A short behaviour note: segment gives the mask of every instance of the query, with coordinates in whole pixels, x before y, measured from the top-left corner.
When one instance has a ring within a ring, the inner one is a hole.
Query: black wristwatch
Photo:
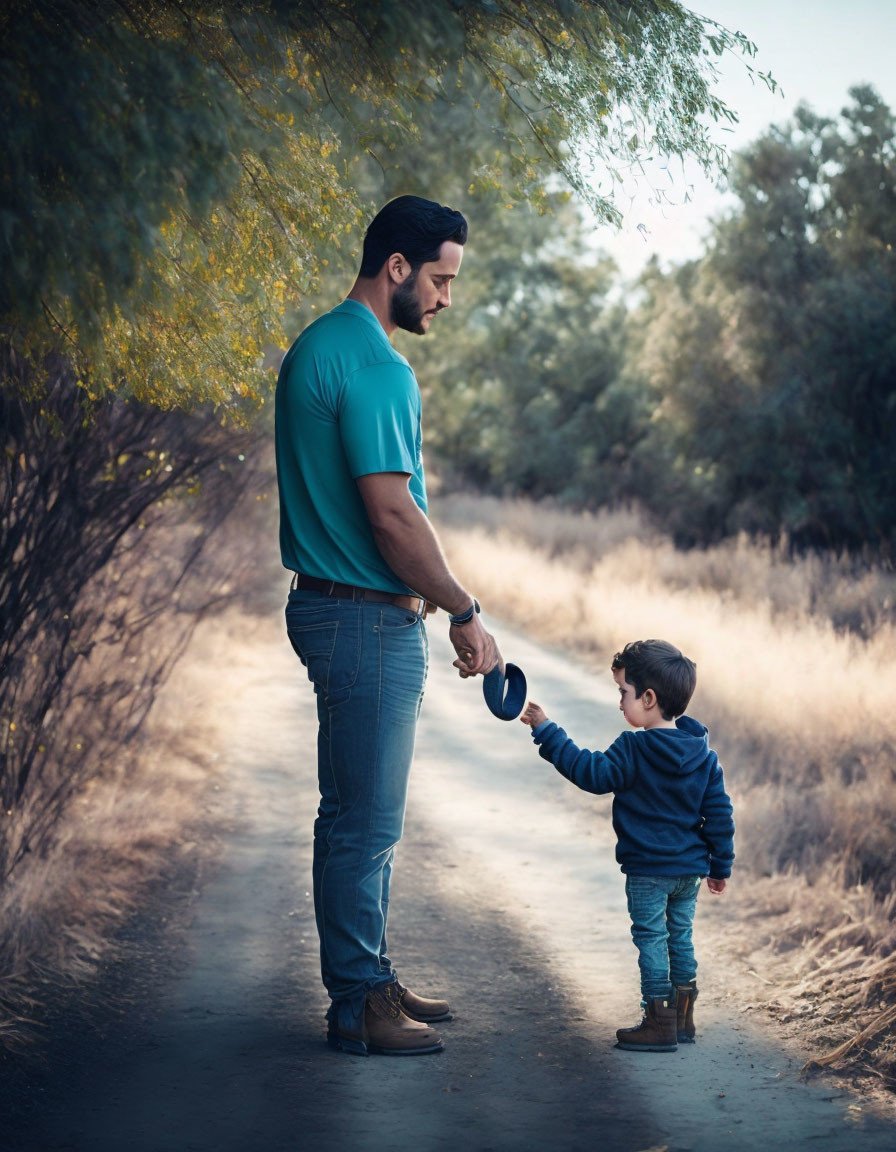
[[[467,624],[473,619],[474,615],[480,613],[480,605],[477,599],[473,598],[473,602],[469,609],[457,615],[449,615],[449,621],[452,626],[459,626]]]

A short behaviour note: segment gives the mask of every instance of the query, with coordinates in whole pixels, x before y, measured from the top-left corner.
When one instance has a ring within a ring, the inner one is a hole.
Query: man
[[[323,981],[330,996],[328,1042],[347,1052],[413,1055],[439,1051],[443,1043],[431,1024],[449,1017],[448,1002],[418,996],[399,983],[385,949],[392,852],[401,836],[417,718],[423,694],[428,654],[424,616],[438,606],[447,612],[460,675],[486,674],[501,660],[495,642],[478,619],[478,602],[451,574],[428,518],[421,452],[421,395],[409,363],[393,349],[388,338],[398,327],[424,336],[438,313],[451,305],[451,287],[461,263],[468,225],[461,214],[419,197],[403,196],[388,203],[372,221],[365,236],[361,268],[347,300],[306,328],[286,355],[279,376],[276,400],[276,445],[281,514],[280,542],[284,566],[295,572],[286,612],[288,635],[317,693],[320,806],[314,829],[313,885]]]

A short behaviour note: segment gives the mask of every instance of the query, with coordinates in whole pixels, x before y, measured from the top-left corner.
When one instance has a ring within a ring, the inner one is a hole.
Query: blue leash
[[[501,720],[510,721],[516,719],[522,711],[526,700],[527,690],[526,677],[519,667],[511,663],[506,663],[504,672],[497,666],[483,678],[483,694],[487,705],[494,716]]]

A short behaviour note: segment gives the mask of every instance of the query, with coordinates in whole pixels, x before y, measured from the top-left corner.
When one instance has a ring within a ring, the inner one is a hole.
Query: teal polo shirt
[[[275,399],[275,441],[280,510],[280,543],[283,566],[308,575],[369,588],[404,593],[412,591],[388,568],[375,543],[366,510],[355,482],[358,476],[388,471],[410,474],[409,488],[416,503],[426,513],[427,505],[422,457],[420,388],[406,359],[393,349],[381,324],[366,306],[348,299],[309,325],[289,349],[280,368]]]

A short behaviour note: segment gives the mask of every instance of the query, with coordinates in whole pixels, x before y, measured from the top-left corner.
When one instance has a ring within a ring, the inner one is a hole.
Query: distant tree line
[[[451,478],[484,491],[545,497],[584,507],[638,501],[684,545],[706,543],[737,532],[786,538],[797,547],[864,550],[890,558],[896,549],[896,141],[893,113],[870,87],[857,87],[840,118],[821,118],[803,106],[789,125],[773,129],[733,159],[730,183],[739,205],[713,227],[705,256],[667,272],[652,264],[643,275],[632,303],[620,303],[612,267],[588,257],[582,223],[571,204],[556,203],[554,216],[498,211],[474,222],[453,312],[443,320],[452,335],[411,347],[425,391],[426,443]]]

